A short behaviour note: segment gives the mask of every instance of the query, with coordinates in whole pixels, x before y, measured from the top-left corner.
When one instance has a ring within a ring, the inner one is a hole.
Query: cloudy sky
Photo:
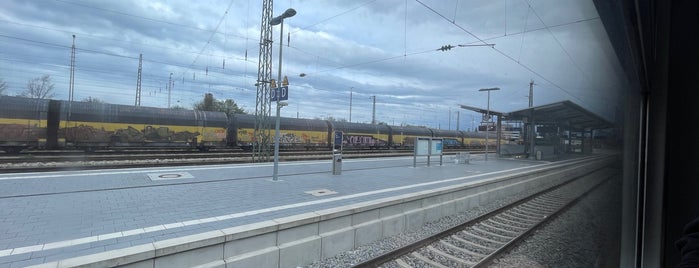
[[[283,72],[290,81],[289,106],[282,109],[282,116],[306,118],[350,118],[354,122],[372,122],[372,95],[376,101],[376,120],[392,124],[412,124],[444,129],[469,129],[479,121],[479,114],[459,109],[459,104],[487,108],[487,94],[477,89],[498,87],[502,90],[491,92],[490,109],[505,112],[528,107],[529,81],[534,81],[534,106],[568,99],[612,121],[624,82],[622,72],[592,0],[289,0],[274,2],[274,17],[293,7],[298,14],[284,21]],[[5,94],[15,95],[26,89],[27,80],[49,74],[55,85],[55,99],[68,99],[71,50],[75,34],[75,67],[74,100],[94,98],[111,103],[133,105],[135,101],[139,58],[142,53],[141,106],[168,107],[167,86],[172,72],[173,85],[169,104],[190,108],[208,92],[218,99],[232,99],[249,112],[254,114],[262,2],[246,0],[171,1],[39,0],[4,0],[0,13],[0,77],[8,87]],[[280,26],[273,26],[273,77],[277,76]],[[457,46],[449,51],[438,51],[444,45]]]

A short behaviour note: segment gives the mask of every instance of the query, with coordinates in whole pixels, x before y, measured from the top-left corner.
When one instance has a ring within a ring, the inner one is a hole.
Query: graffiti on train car
[[[209,141],[225,140],[226,138],[226,130],[223,128],[209,128],[205,127],[203,130],[203,139]]]
[[[353,145],[383,145],[387,144],[387,142],[376,138],[370,135],[344,135],[343,140],[344,144]]]
[[[448,148],[457,147],[461,146],[461,142],[456,139],[450,138],[444,138],[442,141],[444,147]]]
[[[254,130],[252,129],[242,128],[238,128],[237,131],[238,142],[251,142],[255,140],[254,134]]]
[[[282,133],[279,138],[280,144],[284,144],[301,143],[303,142],[302,138],[292,133]]]
[[[36,140],[40,138],[45,138],[46,133],[46,129],[38,126],[37,124],[0,124],[0,137],[5,141],[31,140]]]
[[[118,128],[112,131],[108,131],[103,128],[97,128],[87,125],[78,125],[80,126],[70,127],[62,130],[67,140],[110,142],[114,141],[121,142],[134,142],[157,141],[190,141],[201,134],[198,132],[190,132],[189,130],[179,131],[174,131],[167,127],[160,127],[146,126],[142,131],[129,125],[124,128]]]

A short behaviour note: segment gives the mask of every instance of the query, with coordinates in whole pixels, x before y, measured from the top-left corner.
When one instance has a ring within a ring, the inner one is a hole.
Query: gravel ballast
[[[573,207],[549,223],[541,230],[535,232],[523,245],[517,246],[505,257],[493,263],[493,267],[613,267],[616,260],[607,260],[608,256],[616,256],[610,248],[614,246],[619,226],[618,218],[619,212],[619,184],[617,180],[610,180],[599,187]],[[308,265],[309,268],[349,267],[397,248],[437,233],[523,198],[531,195],[539,189],[526,192],[479,207],[475,208],[426,224],[420,228],[383,239]],[[396,263],[390,263],[382,267],[393,267]]]

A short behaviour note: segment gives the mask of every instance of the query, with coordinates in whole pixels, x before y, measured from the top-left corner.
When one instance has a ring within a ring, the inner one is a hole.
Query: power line
[[[312,27],[330,20],[341,16],[351,12],[362,7],[377,1],[378,0],[369,0],[354,7],[339,13],[326,18],[319,21],[313,24],[302,27],[295,31],[294,31],[290,33],[295,33],[302,30],[305,30]]]
[[[108,56],[129,59],[133,60],[137,60],[140,58],[133,56],[123,55],[89,49],[75,47],[76,52],[83,52],[88,53]],[[40,44],[46,47],[53,47],[70,49],[70,46],[40,41],[17,37],[5,35],[0,34],[0,37],[19,40],[31,43]],[[144,58],[143,61],[145,62],[156,63],[171,66],[181,67],[189,69],[197,69],[194,67],[198,67],[201,69],[207,66],[202,65],[194,65],[192,64],[188,65],[180,64],[169,62],[160,61],[149,59]],[[81,59],[75,59],[79,62]],[[211,70],[219,68],[211,68]],[[101,66],[105,66],[102,63]]]
[[[65,33],[70,34],[75,34],[79,35],[100,40],[106,40],[112,42],[120,42],[130,44],[136,44],[146,46],[149,48],[154,48],[160,50],[166,50],[175,51],[179,53],[187,53],[196,54],[200,52],[195,51],[183,51],[182,48],[175,48],[160,46],[156,46],[152,44],[148,43],[144,43],[132,41],[128,41],[123,39],[115,39],[93,34],[91,33],[81,32],[67,31],[48,27],[15,22],[0,19],[0,22],[19,25],[21,26],[42,29],[52,31]],[[246,61],[244,58],[238,58],[228,57],[224,55],[211,54],[210,56],[221,57],[230,59]]]
[[[532,73],[544,80],[553,85],[570,96],[576,99],[582,103],[586,103],[581,99],[547,78],[535,71],[531,68],[523,64],[509,55],[498,49],[492,46],[492,49],[521,66]],[[442,14],[428,6],[419,0],[414,0],[444,19],[463,31],[468,34],[475,38],[482,43],[489,44],[485,40],[472,33],[463,27],[459,25],[454,22],[452,22]]]
[[[80,3],[77,3],[65,0],[54,0],[60,2],[67,4],[74,5],[86,8],[98,10],[117,14],[141,19],[155,22],[167,24],[180,27],[192,29],[200,31],[207,32],[218,33],[217,30],[208,30],[199,28],[195,26],[186,25],[184,24],[180,24],[168,21],[155,19],[137,15],[121,11],[114,10],[98,7],[88,5]],[[231,35],[237,37],[244,39],[245,37],[235,35]]]
[[[433,49],[414,52],[409,53],[405,55],[399,56],[393,56],[364,62],[345,65],[340,65],[341,63],[328,58],[322,57],[312,53],[308,52],[297,47],[291,46],[290,48],[298,51],[308,55],[314,56],[339,65],[338,67],[329,69],[312,72],[303,73],[307,75],[310,74],[314,74],[353,67],[369,64],[385,61],[391,60],[402,57],[406,56],[410,56],[432,52],[434,51]],[[485,41],[497,39],[505,37],[509,37],[530,32],[538,31],[546,28],[541,26],[541,28],[537,28],[514,33],[510,33],[506,35],[501,35],[480,39],[478,41],[467,43],[464,45],[458,45],[461,46],[465,46],[469,44],[479,43]],[[592,18],[582,19],[570,22],[563,23],[551,26],[549,28],[561,27],[595,20],[599,20],[599,17],[594,17]],[[485,43],[489,46],[493,44]]]
[[[191,68],[197,61],[203,52],[208,46],[216,33],[218,30],[221,24],[227,15],[234,1],[232,0],[231,0],[223,15],[219,21],[213,32],[211,34],[205,45],[204,45],[198,54],[192,62],[188,68]],[[184,72],[183,75],[184,77]]]
[[[524,0],[526,3],[529,9],[531,9],[534,14],[544,26],[549,33],[564,52],[568,57],[569,59],[573,64],[581,73],[585,78],[586,81],[589,81],[589,76],[582,69],[579,65],[561,43],[542,19],[538,14],[535,9],[531,6],[528,0]]]

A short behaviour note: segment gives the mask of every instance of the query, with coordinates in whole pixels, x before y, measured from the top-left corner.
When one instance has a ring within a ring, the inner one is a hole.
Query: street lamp
[[[489,145],[489,122],[491,121],[489,111],[490,91],[496,90],[500,90],[500,88],[496,87],[493,88],[487,88],[479,89],[479,91],[487,91],[488,95],[487,101],[487,105],[486,122],[486,144],[485,161],[489,160],[488,159]]]
[[[277,94],[276,103],[276,112],[275,135],[274,158],[273,181],[278,180],[278,173],[279,151],[280,129],[280,109],[288,103],[280,103],[279,98],[281,97]],[[270,21],[270,25],[274,26],[280,24],[281,29],[280,27],[279,52],[278,80],[280,84],[282,80],[281,76],[282,70],[282,59],[283,27],[283,23],[284,19],[292,17],[297,13],[293,8],[289,8],[282,14],[274,18]]]

